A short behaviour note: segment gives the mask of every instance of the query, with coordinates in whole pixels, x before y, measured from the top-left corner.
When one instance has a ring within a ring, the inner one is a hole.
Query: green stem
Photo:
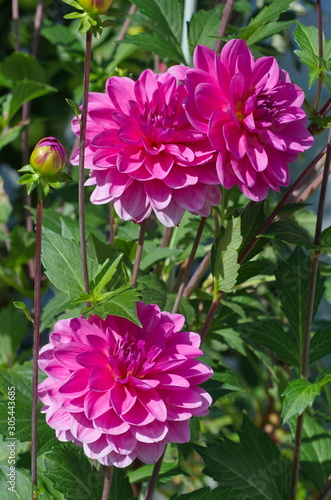
[[[151,500],[155,489],[157,484],[159,474],[162,464],[165,453],[165,451],[164,451],[160,458],[156,463],[154,467],[150,481],[146,492],[145,499],[146,500]]]
[[[138,279],[139,269],[142,254],[144,241],[145,237],[147,221],[147,219],[146,219],[141,222],[140,226],[140,230],[137,249],[134,264],[132,275],[131,282],[132,285],[136,285]]]
[[[84,67],[83,103],[82,108],[80,132],[79,157],[79,178],[78,191],[79,213],[80,246],[81,250],[82,267],[85,293],[89,293],[89,283],[87,261],[85,226],[84,195],[84,175],[85,153],[85,144],[87,120],[88,104],[88,97],[90,74],[91,55],[92,47],[92,32],[90,29],[86,34],[86,49]]]
[[[38,407],[38,358],[40,347],[40,328],[41,306],[41,248],[42,226],[42,213],[43,203],[38,197],[36,216],[36,242],[34,280],[34,317],[33,340],[33,371],[32,394],[32,424],[31,447],[31,466],[32,486],[33,490],[32,497],[33,499],[37,498],[37,494],[36,490],[37,486],[37,429]]]

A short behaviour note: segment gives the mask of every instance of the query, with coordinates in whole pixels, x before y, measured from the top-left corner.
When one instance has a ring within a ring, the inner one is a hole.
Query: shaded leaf
[[[314,363],[325,356],[331,353],[331,331],[326,329],[327,330],[320,330],[316,331],[312,338],[310,345],[310,351],[309,362],[310,364]]]
[[[166,44],[164,39],[161,35],[154,33],[140,33],[140,34],[131,36],[127,36],[121,43],[126,43],[133,44],[137,46],[141,49],[152,53],[158,55],[162,58],[168,59],[175,62],[185,62],[182,55],[178,52],[178,48],[172,40],[167,40]]]
[[[241,221],[240,217],[237,217],[228,222],[228,225],[224,232],[221,233],[215,245],[213,253],[212,266],[214,270],[214,275],[217,282],[218,291],[231,292],[236,282],[239,267],[238,260],[238,250],[242,241],[242,237],[240,233],[241,229]]]
[[[218,5],[212,9],[206,10],[202,9],[194,13],[191,19],[188,30],[188,37],[190,52],[192,54],[196,46],[201,44],[213,49],[215,44],[215,40],[214,36],[216,36],[218,31],[221,15],[222,7]]]

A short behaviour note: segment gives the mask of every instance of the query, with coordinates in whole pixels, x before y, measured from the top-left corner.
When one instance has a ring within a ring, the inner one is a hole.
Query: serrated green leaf
[[[141,33],[137,35],[127,36],[121,43],[133,44],[139,47],[139,48],[160,56],[161,58],[168,59],[175,62],[185,62],[183,56],[179,52],[177,47],[174,42],[170,39],[165,41],[165,40],[161,35],[154,33]]]
[[[82,450],[74,445],[64,444],[60,446],[56,447],[46,455],[45,462],[46,469],[45,474],[53,483],[56,489],[64,494],[68,498],[73,498],[76,500],[99,500],[101,497],[103,484],[101,476],[96,468],[92,467],[90,462]]]
[[[84,54],[83,46],[72,31],[70,27],[54,23],[55,22],[44,20],[44,25],[41,29],[41,35],[45,38],[59,51],[75,56],[79,56],[83,58]]]
[[[154,274],[142,277],[138,281],[138,286],[142,285],[142,291],[141,293],[143,301],[148,304],[157,304],[161,310],[164,310],[167,300],[167,287],[165,283],[157,276]]]
[[[278,290],[282,308],[296,336],[300,356],[302,352],[303,339],[306,319],[306,313],[309,287],[311,266],[311,261],[310,256],[305,254],[301,248],[297,247],[289,257],[286,262],[279,262],[278,269],[276,273],[276,285]],[[313,313],[313,318],[315,317],[318,306],[322,298],[324,290],[324,280],[319,273],[317,275]]]
[[[331,353],[331,332],[329,328],[324,330],[320,330],[316,331],[312,338],[310,345],[310,351],[309,362],[310,364],[314,363],[322,358],[327,355]]]
[[[86,318],[92,314],[96,314],[104,319],[108,315],[113,315],[125,318],[135,323],[140,327],[142,326],[138,318],[136,308],[136,301],[140,299],[140,294],[137,289],[125,287],[121,290],[114,291],[107,294],[109,298],[108,300],[100,304],[83,309],[82,312]]]
[[[249,26],[261,23],[264,23],[273,21],[277,21],[280,15],[287,10],[289,6],[292,2],[292,0],[277,0],[277,2],[272,2],[268,5],[262,8],[260,12],[250,21]]]
[[[13,472],[9,469],[14,465],[8,466],[4,465],[0,465],[0,496],[1,500],[20,500],[27,499],[31,497],[31,481],[28,477],[23,474],[16,468],[14,468],[14,478],[11,485],[10,481],[12,478]]]
[[[137,5],[141,13],[145,15],[154,21],[160,29],[162,29],[167,36],[172,38],[180,45],[182,36],[183,12],[183,5],[177,0],[133,0],[133,3]]]
[[[321,234],[321,246],[325,248],[327,248],[331,247],[331,226],[329,226],[329,227],[323,230]]]
[[[101,265],[97,273],[93,278],[93,284],[92,293],[94,296],[98,296],[112,278],[117,270],[118,265],[124,255],[122,254],[111,261],[108,259]]]
[[[177,249],[163,248],[159,248],[156,250],[151,252],[147,252],[142,259],[140,264],[140,268],[142,271],[146,271],[155,264],[168,258],[175,257],[177,257],[181,252],[181,250]]]
[[[241,218],[237,217],[229,221],[228,225],[216,244],[215,255],[215,264],[214,271],[215,279],[217,283],[218,291],[231,292],[236,282],[239,267],[238,260],[238,250],[242,242],[241,229]]]
[[[206,10],[202,9],[194,13],[189,24],[188,33],[188,38],[190,53],[192,54],[196,46],[201,44],[213,49],[215,42],[215,37],[218,31],[221,16],[222,6],[218,5],[212,9]]]
[[[260,237],[262,238],[265,237],[282,241],[291,244],[304,246],[307,249],[312,249],[316,248],[308,232],[297,223],[294,220],[289,219],[285,220],[272,223],[264,232]]]
[[[239,326],[237,328],[243,335],[246,341],[252,339],[260,343],[267,348],[274,352],[279,359],[292,366],[298,367],[299,363],[299,356],[296,344],[290,333],[285,330],[283,326],[279,325],[276,321],[270,320],[263,321],[255,321],[250,323],[246,323]]]
[[[36,82],[44,83],[45,79],[45,75],[44,71],[42,67],[36,58],[32,55],[21,52],[14,52],[7,57],[6,57],[2,63],[1,67],[1,71],[6,77],[13,81],[17,82],[23,80],[38,81]]]
[[[255,44],[260,41],[266,39],[271,36],[287,29],[294,21],[274,21],[270,22],[251,25],[247,27],[241,29],[239,33],[240,38],[246,41],[249,46]]]
[[[312,69],[308,74],[308,88],[310,89],[318,78],[319,78],[321,73],[321,69],[317,68],[318,69]]]
[[[321,491],[325,485],[330,474],[331,466],[331,439],[329,434],[319,422],[308,414],[305,414],[303,425],[302,441],[300,459],[300,464],[305,474],[313,483],[318,490]],[[295,434],[295,430],[293,427],[293,438]]]
[[[331,380],[331,367],[328,367],[328,368],[324,370],[317,376],[316,381],[321,387],[327,383],[329,383]]]
[[[42,261],[45,268],[45,273],[54,286],[59,290],[68,294],[73,298],[78,297],[84,290],[80,249],[78,243],[64,238],[47,228],[43,228],[42,235]]]
[[[273,275],[275,271],[275,267],[273,263],[266,259],[258,259],[260,260],[244,262],[240,267],[238,273],[238,277],[236,283],[236,285],[243,283],[251,278],[256,277],[259,275],[264,276],[268,276]]]
[[[297,379],[290,381],[287,387],[283,393],[284,399],[282,414],[282,420],[285,424],[291,417],[301,415],[307,407],[311,407],[316,397],[320,394],[321,388],[318,383],[312,384],[308,381],[303,379]]]
[[[260,228],[264,222],[266,218],[264,212],[264,202],[260,202],[253,205],[248,205],[241,216],[241,232],[243,239],[239,252],[239,255],[242,254],[245,249]],[[246,260],[249,259],[249,260],[259,253],[265,245],[266,241],[261,240],[258,241]]]
[[[318,29],[314,26],[306,26],[299,22],[298,22],[296,28],[293,33],[295,39],[301,50],[294,51],[299,57],[302,63],[309,67],[309,68],[313,69],[318,67],[318,61],[317,57],[319,52],[318,45]]]
[[[210,444],[205,448],[193,445],[196,450],[202,457],[206,465],[203,472],[219,482],[225,487],[232,487],[234,491],[243,494],[247,497],[256,500],[283,500],[288,497],[289,489],[289,482],[287,472],[288,465],[273,442],[266,433],[258,429],[245,416],[240,436],[240,444],[226,439],[219,440],[214,444]]]

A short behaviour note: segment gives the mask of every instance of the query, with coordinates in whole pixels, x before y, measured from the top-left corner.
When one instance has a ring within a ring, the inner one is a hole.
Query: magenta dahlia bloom
[[[280,186],[286,186],[289,182],[289,173],[288,164],[296,159],[299,153],[304,151],[312,145],[313,139],[305,127],[307,114],[300,108],[304,99],[304,92],[296,85],[291,83],[288,73],[280,69],[274,57],[262,57],[255,61],[244,40],[231,40],[225,44],[220,57],[210,49],[202,45],[195,48],[194,59],[195,69],[190,69],[184,72],[181,67],[170,68],[171,73],[185,77],[185,84],[189,95],[185,102],[186,113],[192,125],[200,132],[207,133],[213,147],[218,153],[216,166],[220,182],[227,189],[237,185],[248,198],[257,201],[264,199],[269,188],[278,191]]]
[[[80,318],[60,320],[56,324],[49,343],[40,350],[39,366],[48,376],[39,386],[39,397],[45,405],[42,410],[46,415],[46,421],[55,431],[60,441],[71,441],[83,447],[87,456],[106,465],[113,464],[118,467],[126,467],[137,457],[145,463],[155,463],[162,454],[167,443],[184,443],[190,440],[189,419],[193,416],[207,415],[211,400],[209,394],[197,385],[211,377],[212,369],[195,358],[201,355],[199,334],[180,331],[184,323],[184,316],[160,311],[159,307],[138,302],[137,309],[142,328],[123,318],[109,315],[105,320],[93,315],[87,320]]]
[[[87,128],[86,157],[85,166],[92,170],[87,185],[96,185],[91,198],[92,203],[100,204],[112,201],[115,209],[120,218],[139,222],[148,217],[152,210],[163,224],[170,227],[178,224],[186,210],[198,215],[209,216],[211,205],[218,205],[220,201],[219,181],[216,172],[215,155],[205,133],[196,131],[189,123],[182,105],[184,99],[187,95],[185,87],[179,84],[175,77],[167,73],[155,75],[151,70],[145,70],[136,82],[126,77],[111,77],[106,83],[106,93],[89,93]],[[79,121],[74,118],[72,129],[79,136]],[[79,149],[73,154],[72,163],[79,164]]]

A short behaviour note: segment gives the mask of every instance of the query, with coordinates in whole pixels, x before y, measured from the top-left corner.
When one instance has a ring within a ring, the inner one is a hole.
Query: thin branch
[[[128,12],[128,14],[123,24],[117,39],[117,41],[119,41],[123,40],[131,23],[131,16],[136,12],[137,8],[137,6],[133,4],[131,4],[131,6]]]
[[[114,246],[115,231],[115,221],[113,213],[113,204],[111,201],[109,204],[109,223],[110,227],[109,236],[109,244],[112,246]]]
[[[305,322],[303,345],[303,349],[301,355],[301,361],[300,366],[301,378],[307,380],[309,373],[309,356],[314,303],[318,268],[318,262],[321,252],[320,248],[314,251],[311,265]],[[321,242],[321,237],[323,217],[324,212],[329,173],[331,165],[331,128],[329,133],[326,157],[324,167],[321,189],[317,214],[314,243],[319,246]],[[292,470],[291,491],[291,495],[290,500],[296,500],[297,485],[299,477],[300,455],[302,436],[304,412],[298,417],[297,424],[297,429],[295,439],[295,450]]]
[[[160,243],[160,248],[166,248],[169,244],[173,232],[173,228],[171,227],[166,227],[161,244]],[[164,260],[162,261],[160,261],[155,267],[153,271],[153,273],[159,276],[161,274],[164,264]]]
[[[209,251],[205,256],[192,276],[185,289],[182,297],[189,298],[206,272],[209,266],[211,258],[211,251]]]
[[[206,217],[202,217],[192,248],[187,265],[186,266],[181,283],[178,290],[173,308],[171,313],[177,313],[188,279],[194,260],[197,249],[201,238],[206,221]]]
[[[31,471],[33,492],[32,495],[33,500],[37,497],[36,489],[37,485],[37,430],[38,408],[38,358],[40,346],[40,328],[41,306],[41,247],[42,225],[42,214],[43,202],[38,198],[37,204],[36,221],[36,241],[34,283],[34,317],[33,340],[33,371],[32,394],[32,424],[31,447]]]
[[[302,196],[302,193],[306,191],[314,181],[318,173],[323,167],[325,159],[323,156],[316,164],[311,172],[306,177],[298,187],[292,193],[289,199],[288,200],[289,203],[294,203],[294,202],[298,203],[302,202],[298,200],[300,200]],[[309,197],[307,196],[306,195],[305,200]]]
[[[159,460],[158,460],[154,466],[151,478],[146,492],[145,499],[146,500],[151,500],[155,489],[157,484],[159,474],[162,464],[165,453],[165,450],[162,455]]]
[[[224,7],[220,25],[217,35],[219,37],[224,37],[232,13],[234,2],[234,0],[226,0],[226,3]],[[222,46],[224,42],[220,39],[217,39],[215,43],[214,50],[218,54],[221,50]]]
[[[328,500],[331,496],[331,476],[330,478],[329,476],[328,481],[320,494],[316,500]]]
[[[78,190],[79,212],[80,245],[81,251],[82,265],[84,284],[85,293],[89,293],[89,283],[87,261],[86,245],[85,224],[84,195],[84,175],[85,153],[85,144],[87,120],[88,104],[88,97],[90,73],[91,56],[92,48],[92,32],[90,29],[86,34],[86,49],[84,67],[84,76],[83,99],[80,133],[79,156],[79,179]]]
[[[140,227],[140,231],[136,253],[133,270],[132,274],[131,283],[132,285],[136,285],[138,279],[139,269],[142,253],[145,236],[147,222],[147,218],[141,222]]]
[[[105,468],[104,466],[105,473],[103,490],[101,500],[109,500],[110,490],[111,492],[111,486],[113,474],[114,467],[112,466],[106,466]]]
[[[44,0],[39,0],[36,10],[34,24],[34,33],[32,49],[32,54],[33,56],[37,56],[38,49],[39,43],[39,37],[41,25],[42,21],[44,4]]]
[[[12,0],[12,15],[14,31],[14,45],[15,51],[19,51],[20,49],[19,27],[19,9],[18,0]]]

